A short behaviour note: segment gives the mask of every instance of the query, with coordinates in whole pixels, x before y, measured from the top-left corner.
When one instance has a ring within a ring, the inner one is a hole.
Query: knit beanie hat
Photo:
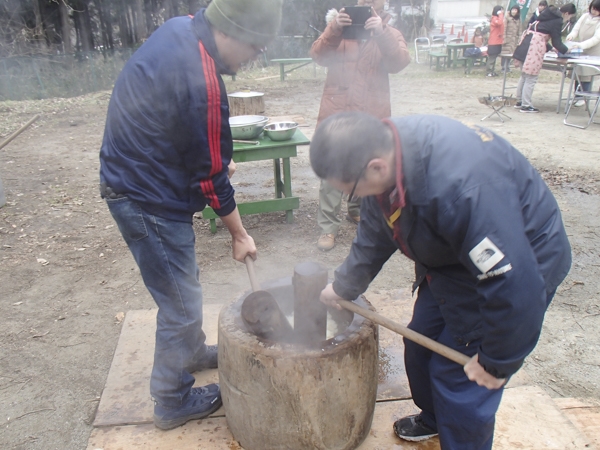
[[[259,47],[264,47],[275,38],[281,22],[283,0],[212,0],[205,12],[205,16],[212,26],[223,33],[238,40]]]

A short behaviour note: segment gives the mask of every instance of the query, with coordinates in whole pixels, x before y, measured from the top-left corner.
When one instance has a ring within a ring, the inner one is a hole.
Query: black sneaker
[[[522,107],[522,103],[523,102],[519,101],[514,105],[514,108],[520,109]]]
[[[218,367],[218,345],[206,345],[206,351],[202,358],[198,361],[192,364],[192,366],[188,369],[191,373],[203,370],[210,369],[214,369]]]
[[[437,431],[434,430],[425,424],[419,414],[408,416],[398,420],[393,425],[395,434],[399,437],[405,440],[415,442],[422,441],[438,435]]]
[[[212,384],[202,387],[192,388],[189,394],[186,398],[181,406],[172,408],[164,407],[155,402],[153,422],[156,427],[163,430],[168,430],[182,425],[191,420],[195,420],[204,418],[215,412],[222,404],[220,389],[218,384]]]
[[[539,113],[539,109],[538,109],[531,106],[528,107],[524,106],[520,108],[520,112],[523,113]]]

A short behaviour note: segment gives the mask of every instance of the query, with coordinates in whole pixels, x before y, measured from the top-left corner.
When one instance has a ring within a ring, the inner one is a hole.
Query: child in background
[[[475,46],[477,48],[483,47],[484,41],[481,27],[477,27],[474,32],[473,39],[472,37],[472,42]]]

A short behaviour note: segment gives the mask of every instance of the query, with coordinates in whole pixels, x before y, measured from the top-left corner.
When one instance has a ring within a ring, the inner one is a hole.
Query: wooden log
[[[218,359],[219,380],[227,424],[239,446],[247,450],[283,449],[290,450],[352,450],[357,448],[369,434],[377,395],[378,365],[378,349],[377,326],[368,320],[356,319],[351,329],[334,344],[312,349],[302,345],[267,345],[256,336],[244,330],[239,318],[240,304],[239,300],[222,308],[219,316]],[[284,310],[291,309],[293,289],[288,279],[277,281],[273,288],[263,285],[263,289],[273,294]],[[370,307],[365,301],[359,300],[364,307]],[[390,421],[388,431],[393,435]],[[206,448],[214,448],[207,444]]]
[[[256,92],[236,92],[228,95],[230,112],[230,116],[247,115],[258,115],[263,114],[265,110],[264,93]]]
[[[295,266],[293,280],[292,280],[294,291],[294,328],[297,341],[310,346],[318,345],[326,339],[327,323],[327,308],[320,300],[320,294],[327,284],[328,276],[327,269],[315,262],[304,262]]]

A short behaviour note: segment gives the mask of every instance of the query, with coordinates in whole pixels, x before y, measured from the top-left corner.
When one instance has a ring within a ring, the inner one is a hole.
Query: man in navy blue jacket
[[[311,164],[317,175],[345,193],[362,197],[361,221],[349,255],[335,273],[335,280],[322,291],[321,301],[335,307],[339,298],[351,300],[362,294],[392,254],[399,250],[415,262],[417,296],[410,328],[471,357],[464,367],[405,339],[405,364],[413,399],[422,413],[398,420],[394,425],[395,434],[404,439],[418,441],[439,434],[442,449],[478,450],[492,448],[495,416],[505,383],[521,366],[538,341],[545,312],[558,286],[568,273],[571,262],[570,248],[557,203],[543,180],[522,154],[503,139],[486,129],[437,116],[415,116],[381,121],[364,113],[342,113],[325,120],[316,131],[310,147]]]
[[[282,0],[213,0],[210,5],[193,16],[173,18],[156,30],[128,61],[116,82],[109,106],[100,158],[101,193],[139,267],[145,284],[158,306],[155,353],[150,390],[155,401],[154,424],[161,429],[173,428],[193,419],[205,418],[221,406],[220,390],[217,384],[193,388],[195,371],[217,367],[217,346],[206,346],[202,325],[202,293],[195,253],[195,237],[192,225],[193,214],[210,205],[220,217],[231,233],[234,259],[242,262],[248,254],[256,259],[256,246],[242,224],[228,175],[233,149],[227,95],[221,74],[234,74],[243,63],[255,58],[276,35],[281,20]]]

